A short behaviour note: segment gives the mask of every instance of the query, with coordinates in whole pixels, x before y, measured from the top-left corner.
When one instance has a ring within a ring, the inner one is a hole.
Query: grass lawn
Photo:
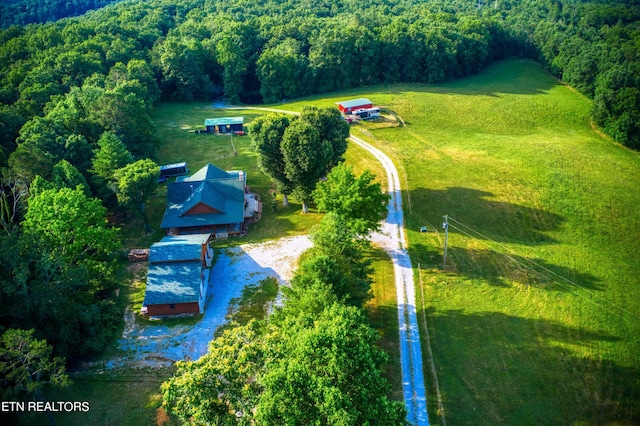
[[[640,424],[640,302],[638,280],[640,269],[640,214],[636,211],[640,201],[640,156],[600,136],[589,124],[590,101],[550,76],[535,63],[527,60],[507,60],[494,63],[477,76],[441,85],[399,85],[365,88],[290,103],[282,108],[297,110],[307,102],[326,107],[344,99],[366,97],[402,118],[407,127],[356,125],[351,131],[375,144],[394,159],[407,190],[403,193],[410,251],[415,267],[420,262],[425,302],[421,309],[426,313],[447,420],[452,424]],[[451,216],[447,270],[442,270],[442,215]],[[435,391],[431,385],[430,420],[435,424],[440,420],[433,411]],[[428,226],[429,232],[419,233],[421,226]]]
[[[62,412],[51,413],[56,425],[155,425],[170,426],[180,424],[167,417],[163,410],[159,410],[162,401],[159,389],[160,383],[170,377],[170,373],[166,371],[141,371],[136,370],[128,372],[76,376],[72,376],[73,384],[67,388],[49,391],[45,395],[46,401],[79,402],[88,402],[88,411]],[[17,418],[8,420],[7,424],[42,425],[52,424],[45,413],[28,412]]]
[[[382,249],[374,248],[368,254],[367,258],[371,260],[374,271],[373,275],[372,298],[367,303],[365,307],[371,326],[379,332],[380,336],[379,346],[388,353],[390,358],[386,368],[384,376],[391,385],[391,399],[402,401],[403,397],[402,378],[399,351],[398,313],[393,265],[389,257]]]
[[[262,220],[251,226],[247,236],[228,240],[224,245],[252,242],[262,242],[274,238],[304,233],[322,218],[318,213],[301,214],[301,205],[292,200],[289,208],[281,207],[282,197],[276,194],[278,202],[277,212],[271,208],[275,187],[268,178],[257,168],[257,157],[251,146],[250,136],[234,136],[203,134],[194,134],[193,130],[203,128],[205,119],[228,116],[244,116],[245,125],[263,112],[251,110],[226,110],[215,109],[208,103],[161,103],[155,109],[154,118],[161,140],[161,146],[158,153],[158,162],[162,164],[186,161],[189,169],[193,173],[208,163],[212,164],[224,170],[244,170],[247,174],[247,184],[253,192],[260,194],[264,206]],[[148,239],[139,237],[142,226],[134,228],[130,245],[143,245],[158,240],[165,234],[159,227],[166,204],[166,184],[162,184],[157,193],[147,204],[148,215],[153,229],[157,231]]]

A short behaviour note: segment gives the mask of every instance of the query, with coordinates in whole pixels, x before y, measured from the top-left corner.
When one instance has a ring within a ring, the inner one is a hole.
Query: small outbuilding
[[[350,114],[356,110],[372,108],[373,104],[368,98],[364,98],[357,99],[339,102],[337,104],[339,109],[341,113],[346,114]]]
[[[188,174],[189,170],[188,170],[186,162],[181,162],[177,163],[163,165],[160,166],[160,177],[165,179],[169,177],[179,176],[183,175]]]
[[[206,119],[204,124],[207,132],[210,133],[216,133],[223,134],[243,132],[244,117],[225,117],[219,118]]]
[[[353,111],[353,115],[357,116],[360,119],[364,120],[374,118],[376,118],[380,116],[380,109],[377,107],[373,107],[371,108],[365,108],[357,109]]]

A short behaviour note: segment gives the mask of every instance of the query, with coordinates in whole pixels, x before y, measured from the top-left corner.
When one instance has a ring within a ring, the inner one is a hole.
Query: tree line
[[[94,94],[98,98],[124,92],[149,105],[158,99],[203,100],[224,97],[231,102],[246,101],[273,102],[311,94],[373,84],[400,82],[435,83],[475,73],[490,61],[510,55],[531,57],[544,63],[551,72],[595,100],[592,115],[597,124],[622,144],[638,147],[638,34],[639,6],[620,0],[604,3],[561,0],[505,0],[492,2],[442,1],[417,2],[412,0],[358,4],[338,1],[264,2],[184,0],[176,2],[158,1],[117,3],[84,16],[47,24],[24,27],[14,26],[0,31],[0,117],[4,156],[11,154],[21,127],[34,117],[46,115],[45,106],[83,86],[97,86],[107,93]],[[142,61],[135,65],[142,75],[124,77],[138,79],[142,87],[117,87],[131,61]],[[115,126],[113,119],[130,117],[143,126],[143,111],[131,111],[123,117],[111,114],[103,125]],[[120,128],[120,137],[150,137],[133,124],[126,133]]]

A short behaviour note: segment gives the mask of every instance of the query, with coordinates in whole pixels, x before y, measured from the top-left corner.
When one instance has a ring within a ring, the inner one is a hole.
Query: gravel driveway
[[[136,313],[129,311],[125,313],[126,325],[118,345],[125,354],[107,362],[107,367],[149,367],[168,366],[178,360],[196,360],[207,352],[208,344],[217,328],[224,323],[230,301],[234,298],[240,297],[243,288],[248,285],[256,284],[268,277],[276,278],[280,284],[288,283],[297,265],[297,261],[302,252],[311,247],[312,243],[307,236],[295,236],[258,244],[245,244],[234,248],[226,249],[218,256],[209,276],[209,285],[203,318],[194,325],[166,327],[160,320],[155,324],[147,324],[141,325],[135,321]]]

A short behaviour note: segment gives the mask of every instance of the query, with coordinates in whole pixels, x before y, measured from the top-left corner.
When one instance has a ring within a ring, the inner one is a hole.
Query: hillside
[[[455,83],[433,86],[391,86],[391,93],[380,93],[373,99],[401,115],[408,127],[370,131],[379,147],[391,154],[407,173],[407,224],[413,263],[421,267],[420,276],[424,286],[424,302],[447,419],[453,424],[608,424],[636,424],[640,418],[637,402],[640,394],[640,301],[637,279],[640,224],[637,212],[640,157],[592,131],[588,121],[589,101],[567,88],[531,62],[509,61],[496,63],[478,75]],[[450,216],[449,253],[447,271],[441,271],[443,234],[441,225],[445,214]],[[417,231],[425,224],[433,231],[425,235]]]
[[[34,330],[38,340],[49,346],[49,354],[77,363],[107,350],[121,323],[119,264],[122,242],[151,240],[131,229],[147,217],[140,207],[148,200],[121,196],[129,181],[115,171],[139,168],[153,193],[156,164],[147,160],[163,158],[162,132],[152,118],[165,101],[183,103],[225,101],[232,104],[317,102],[328,106],[346,97],[365,95],[402,117],[407,127],[372,126],[361,133],[393,156],[407,173],[407,223],[415,261],[423,268],[426,310],[436,337],[435,351],[446,373],[450,409],[461,423],[496,422],[512,417],[530,424],[541,409],[550,421],[637,422],[638,347],[637,248],[638,163],[636,149],[640,148],[640,8],[632,1],[508,0],[497,2],[383,0],[361,3],[340,1],[151,0],[118,2],[77,17],[0,29],[0,258],[0,327]],[[442,235],[441,216],[450,215],[450,253],[446,272],[440,272]],[[48,19],[57,3],[28,3],[33,11]],[[516,397],[508,398],[493,378],[501,376]],[[537,403],[520,411],[517,401],[531,400]],[[481,418],[467,409],[478,405],[483,404]],[[76,3],[68,2],[59,11],[74,11]],[[161,200],[149,198],[151,208],[160,209]],[[462,351],[468,344],[487,351]],[[555,378],[564,385],[557,389],[551,386]],[[543,396],[538,387],[555,389]],[[532,366],[512,371],[510,365]],[[122,234],[113,226],[124,222]],[[416,232],[425,225],[432,233]]]

